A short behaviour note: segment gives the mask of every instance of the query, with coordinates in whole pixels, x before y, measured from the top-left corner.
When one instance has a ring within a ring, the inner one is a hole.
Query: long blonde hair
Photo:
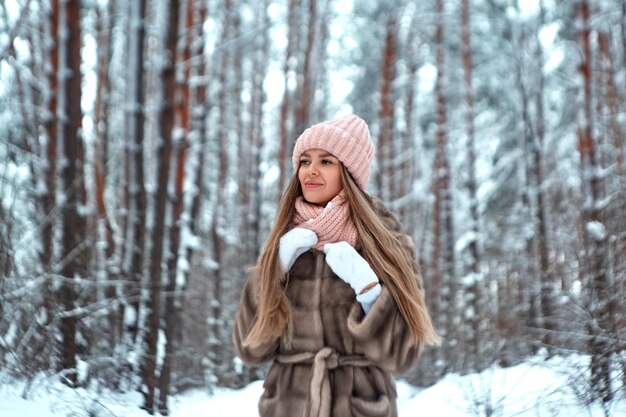
[[[419,273],[413,266],[413,257],[405,251],[393,232],[387,228],[373,208],[371,200],[358,186],[345,167],[341,163],[341,180],[349,205],[351,218],[355,226],[362,249],[362,254],[377,275],[382,285],[386,287],[390,293],[407,324],[414,344],[421,342],[432,345],[440,345],[440,339],[435,330],[426,306],[422,292],[418,285]],[[278,260],[279,239],[293,226],[296,199],[303,194],[296,172],[281,199],[276,219],[257,264],[259,305],[256,319],[244,343],[254,346],[281,336],[286,331],[291,336],[292,324],[292,316],[289,302],[284,292],[286,286],[288,274],[281,270]]]

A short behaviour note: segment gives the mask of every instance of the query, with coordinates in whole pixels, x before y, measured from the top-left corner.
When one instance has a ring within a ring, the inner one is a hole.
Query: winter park
[[[0,417],[295,416],[356,417],[626,417],[626,0],[81,0],[1,0],[0,5]]]

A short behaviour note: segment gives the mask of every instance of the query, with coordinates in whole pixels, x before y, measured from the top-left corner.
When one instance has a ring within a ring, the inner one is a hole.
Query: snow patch
[[[586,230],[593,239],[599,242],[605,240],[607,235],[607,231],[605,226],[601,222],[597,221],[591,221],[586,224],[585,227]]]
[[[492,367],[481,373],[462,376],[453,373],[446,376],[435,385],[425,389],[420,389],[400,380],[397,383],[399,417],[428,416],[463,417],[482,415],[491,407],[494,415],[505,417],[531,417],[542,416],[567,417],[582,415],[593,417],[602,417],[604,413],[599,405],[586,406],[579,403],[571,387],[568,379],[574,369],[586,365],[586,359],[583,355],[564,358],[554,358],[548,361],[539,357],[512,368]],[[263,391],[263,381],[256,381],[239,390],[218,388],[211,394],[201,390],[195,390],[173,397],[171,417],[188,417],[200,415],[211,417],[224,416],[224,410],[229,410],[229,415],[246,416],[258,416],[257,403]],[[614,403],[611,407],[612,417],[626,417],[626,399]],[[41,416],[48,417],[48,413]]]

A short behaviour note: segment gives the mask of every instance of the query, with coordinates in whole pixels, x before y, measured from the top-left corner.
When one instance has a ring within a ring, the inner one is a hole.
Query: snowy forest
[[[447,374],[478,372],[494,364],[511,367],[539,354],[547,358],[583,353],[589,359],[584,368],[571,371],[583,401],[606,404],[626,398],[626,177],[624,136],[626,131],[626,0],[132,0],[1,0],[0,9],[0,374],[27,381],[44,374],[73,388],[102,387],[119,392],[140,391],[144,411],[167,415],[170,396],[195,388],[241,387],[264,377],[265,368],[247,368],[234,354],[230,335],[240,293],[268,235],[281,195],[294,170],[289,163],[296,138],[310,124],[352,112],[367,120],[376,149],[370,194],[381,197],[414,239],[429,307],[444,344],[425,350],[419,365],[402,377],[415,386],[431,386]]]

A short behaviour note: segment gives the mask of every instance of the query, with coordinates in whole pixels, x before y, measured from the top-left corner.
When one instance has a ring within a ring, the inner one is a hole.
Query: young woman
[[[297,140],[293,155],[295,174],[281,200],[275,222],[260,258],[243,292],[232,337],[238,354],[247,364],[256,365],[273,360],[264,383],[264,393],[258,403],[261,417],[332,417],[397,416],[396,395],[392,374],[407,370],[416,362],[425,344],[437,345],[439,340],[427,311],[411,238],[401,232],[398,220],[377,200],[363,192],[370,177],[370,167],[374,152],[367,125],[361,118],[354,115],[320,123],[308,128]]]

